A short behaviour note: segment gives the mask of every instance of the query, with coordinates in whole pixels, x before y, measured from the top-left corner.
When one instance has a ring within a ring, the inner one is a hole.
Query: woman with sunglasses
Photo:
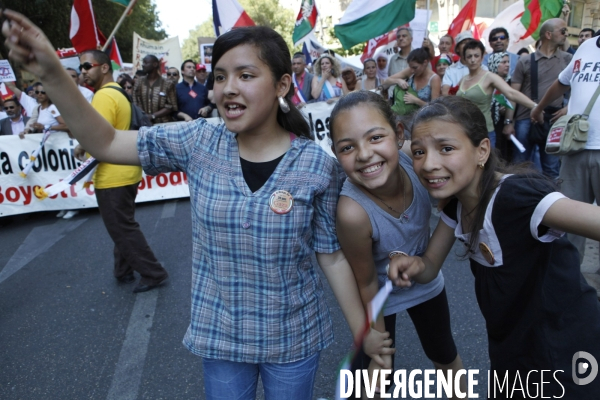
[[[67,126],[56,107],[52,102],[44,90],[43,84],[39,82],[34,85],[34,94],[36,97],[38,103],[38,107],[34,111],[31,118],[25,127],[24,134],[31,133],[41,133],[46,125],[51,126],[51,132],[55,132],[60,131],[69,132]]]
[[[133,91],[134,81],[132,77],[126,74],[122,74],[119,84],[125,91],[129,96],[133,96]]]

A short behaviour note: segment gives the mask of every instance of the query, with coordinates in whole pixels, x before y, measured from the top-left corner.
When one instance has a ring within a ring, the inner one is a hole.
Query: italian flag
[[[401,25],[408,23],[415,18],[415,14],[416,0],[354,0],[348,7],[339,24],[334,27],[335,34],[342,44],[345,49],[384,34]]]
[[[318,11],[314,0],[302,0],[301,8],[296,20],[292,39],[295,46],[307,35],[312,32],[316,25],[318,15]]]
[[[523,39],[531,35],[536,41],[539,37],[539,30],[541,26],[546,20],[559,17],[563,6],[563,0],[524,0],[525,9],[522,17],[521,18],[521,22],[526,29],[525,34],[520,38]]]

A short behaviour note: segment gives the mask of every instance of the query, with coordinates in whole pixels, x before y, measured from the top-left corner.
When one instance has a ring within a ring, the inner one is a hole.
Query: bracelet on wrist
[[[507,125],[511,124],[512,122],[513,124],[513,120],[507,118],[507,119],[504,120],[504,124]]]

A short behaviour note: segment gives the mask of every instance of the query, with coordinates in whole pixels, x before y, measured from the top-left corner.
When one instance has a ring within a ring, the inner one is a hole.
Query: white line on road
[[[0,284],[35,258],[49,249],[69,232],[75,229],[85,222],[87,218],[74,220],[68,221],[62,220],[50,225],[34,227],[24,241],[6,264],[4,268],[0,271]]]
[[[158,290],[151,291],[137,294],[134,306],[129,322],[117,365],[113,377],[112,383],[107,396],[107,400],[135,400],[137,397],[144,367],[145,360],[151,335],[150,330],[152,326],[155,312],[158,294]]]

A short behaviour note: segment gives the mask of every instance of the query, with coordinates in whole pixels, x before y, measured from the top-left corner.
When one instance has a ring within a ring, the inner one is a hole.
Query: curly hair
[[[328,58],[330,61],[332,65],[331,70],[331,75],[336,78],[340,77],[341,71],[341,67],[339,63],[335,58],[328,54],[322,54],[314,63],[314,67],[315,75],[317,76],[321,76],[322,74],[321,65],[321,60],[324,58]]]

